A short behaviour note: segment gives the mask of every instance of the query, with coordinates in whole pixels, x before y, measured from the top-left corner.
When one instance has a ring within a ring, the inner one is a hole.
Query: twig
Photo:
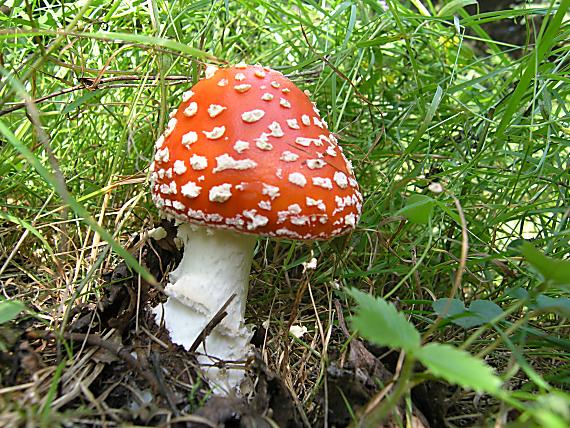
[[[234,292],[227,300],[224,304],[206,325],[200,334],[189,348],[189,352],[195,352],[198,347],[207,337],[212,331],[227,315],[226,309],[236,296]]]
[[[61,90],[39,98],[33,101],[34,104],[38,104],[55,97],[80,90],[85,89],[90,90],[94,90],[108,83],[123,81],[130,81],[145,80],[154,81],[160,78],[157,76],[144,77],[146,76],[127,75],[129,76],[116,76],[98,79],[92,78],[82,78],[80,84]],[[27,102],[20,102],[0,111],[0,116],[2,116],[25,107]],[[165,80],[180,82],[181,83],[191,81],[192,79],[186,76],[165,76]],[[112,85],[104,86],[100,89],[105,89],[117,87]]]
[[[346,325],[343,312],[342,307],[339,300],[338,299],[334,299],[334,304],[336,309],[338,321],[339,321],[339,326],[344,335],[345,335],[346,339],[350,339],[351,335]]]
[[[85,342],[89,345],[99,347],[109,351],[127,363],[130,367],[144,378],[156,392],[162,392],[158,381],[151,371],[141,365],[140,361],[132,356],[129,350],[125,346],[102,338],[96,334],[70,333],[63,333],[62,337],[67,340],[81,342]],[[30,339],[46,339],[57,340],[57,335],[52,332],[48,332],[35,330],[25,333]],[[168,396],[163,397],[168,401]]]
[[[71,63],[67,63],[52,55],[48,57],[49,62],[50,62],[65,68],[82,73],[86,73],[98,75],[102,72],[105,74],[124,75],[132,75],[134,70],[118,70],[105,68],[105,69],[94,68],[90,68],[83,65],[78,65]]]
[[[198,424],[210,428],[219,428],[221,425],[216,424],[208,419],[201,416],[195,415],[183,415],[185,416],[176,417],[171,419],[167,422],[162,425],[161,424],[161,428],[165,428],[175,426],[173,425],[188,422],[194,424]]]
[[[454,201],[456,207],[460,218],[462,234],[461,253],[459,263],[459,267],[455,277],[454,286],[450,298],[453,298],[455,294],[459,288],[461,284],[463,274],[466,266],[466,262],[468,254],[468,236],[467,225],[463,210],[461,205],[458,199],[454,195],[450,193],[450,195]]]
[[[17,391],[24,390],[37,384],[34,382],[28,382],[30,383],[19,384],[17,385],[0,388],[0,395],[9,394]]]

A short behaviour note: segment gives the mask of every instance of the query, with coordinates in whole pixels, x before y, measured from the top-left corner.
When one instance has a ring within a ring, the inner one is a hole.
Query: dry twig
[[[87,343],[89,345],[102,348],[110,352],[122,360],[148,382],[154,391],[159,392],[163,392],[155,375],[147,368],[142,365],[139,360],[132,356],[128,348],[120,344],[104,339],[96,334],[70,333],[62,333],[63,339],[74,341]],[[36,330],[31,330],[26,335],[31,339],[39,339],[56,340],[57,336],[53,332]],[[168,401],[168,396],[163,397]]]

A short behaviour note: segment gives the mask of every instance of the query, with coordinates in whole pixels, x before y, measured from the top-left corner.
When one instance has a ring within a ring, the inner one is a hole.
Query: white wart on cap
[[[299,239],[326,239],[354,229],[361,213],[362,197],[351,167],[333,135],[306,94],[280,73],[264,66],[241,66],[225,68],[208,67],[207,77],[182,95],[180,107],[169,123],[169,127],[157,142],[152,186],[153,200],[165,213],[181,220],[260,235]]]

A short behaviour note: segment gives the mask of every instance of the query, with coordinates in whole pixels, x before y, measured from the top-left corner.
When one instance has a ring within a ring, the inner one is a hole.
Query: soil
[[[313,403],[301,403],[296,395],[296,387],[269,368],[259,349],[247,363],[250,378],[255,380],[255,389],[245,397],[212,397],[200,374],[194,355],[172,344],[166,333],[157,326],[150,311],[164,297],[160,288],[140,281],[128,268],[123,262],[105,275],[104,293],[97,303],[86,303],[75,308],[63,336],[46,330],[43,324],[34,318],[24,318],[8,329],[0,331],[8,349],[0,353],[2,385],[5,389],[14,386],[16,390],[0,394],[0,408],[5,409],[0,417],[0,426],[16,427],[31,423],[24,409],[48,405],[65,417],[61,425],[77,427],[135,425],[178,427],[267,427],[348,426],[355,416],[367,411],[366,404],[388,393],[399,366],[399,355],[387,349],[379,349],[353,338],[346,353],[333,355],[327,370],[324,388],[319,388]],[[483,414],[473,403],[473,397],[443,383],[428,381],[413,389],[411,407],[403,403],[382,426],[395,428],[408,418],[414,428],[441,427],[450,415],[471,415],[468,419],[455,421],[455,426],[473,426],[473,415],[478,415],[482,423]],[[159,281],[180,261],[180,252],[174,243],[175,229],[170,223],[162,223],[169,235],[159,241],[152,239],[132,243],[136,247],[142,245],[142,262]],[[349,338],[350,334],[341,315],[332,337],[338,346]],[[318,367],[307,365],[308,377],[312,382],[319,377]],[[336,300],[337,313],[342,314],[344,310]],[[266,333],[261,327],[257,338]],[[492,403],[486,403],[484,408],[489,411]]]

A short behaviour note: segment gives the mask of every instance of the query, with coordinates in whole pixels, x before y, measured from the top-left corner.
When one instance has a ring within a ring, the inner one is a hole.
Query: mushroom
[[[178,235],[185,245],[182,262],[171,274],[165,292],[168,296],[166,303],[153,309],[157,320],[164,323],[172,341],[188,350],[231,295],[236,296],[226,308],[227,316],[210,332],[197,350],[204,373],[216,393],[221,394],[238,391],[244,378],[243,364],[223,366],[224,362],[243,362],[249,354],[252,329],[244,320],[249,275],[257,235],[302,240],[322,240],[343,234],[355,228],[361,212],[362,198],[351,167],[336,139],[307,95],[279,72],[260,66],[237,65],[229,68],[207,67],[204,78],[183,94],[181,106],[173,113],[164,133],[158,140],[151,175],[152,198],[162,214],[179,222]]]

